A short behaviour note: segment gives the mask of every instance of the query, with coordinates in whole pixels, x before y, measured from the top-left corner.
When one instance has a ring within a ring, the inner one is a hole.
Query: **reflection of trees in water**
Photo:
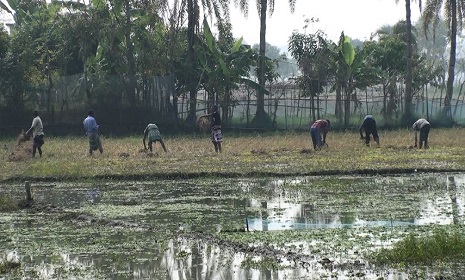
[[[215,245],[206,244],[202,242],[183,239],[178,239],[169,241],[167,250],[165,250],[159,264],[161,270],[168,271],[167,279],[178,280],[197,279],[201,280],[228,279],[236,280],[247,279],[254,279],[258,280],[267,279],[284,279],[287,277],[291,279],[308,275],[308,271],[301,269],[264,270],[248,269],[241,267],[242,262],[246,260],[247,256],[243,253],[235,253]]]
[[[336,192],[327,193],[321,189],[298,188],[294,186],[302,183],[298,180],[273,180],[267,186],[265,197],[249,198],[246,204],[248,208],[249,226],[250,230],[274,230],[294,228],[296,229],[311,228],[336,227],[346,225],[355,225],[363,222],[374,225],[380,225],[390,221],[395,224],[414,223],[419,225],[428,224],[458,224],[463,223],[465,195],[465,175],[463,176],[449,176],[446,190],[440,177],[428,177],[412,179],[408,177],[401,177],[390,178],[380,186],[389,185],[389,191],[381,186],[382,193],[373,188],[367,189],[372,184],[351,186],[349,194],[364,190],[363,205],[360,209],[346,201],[357,201],[357,196],[344,197],[344,191],[340,193]],[[344,202],[347,202],[347,211],[344,211]],[[329,210],[325,212],[326,206],[330,206]],[[368,220],[364,221],[363,216],[367,216]],[[417,186],[419,179],[421,180],[421,185]],[[334,199],[334,208],[330,203]],[[382,204],[379,208],[372,206]],[[392,217],[392,213],[397,214]]]
[[[446,177],[446,190],[436,189],[431,190],[435,196],[431,198],[424,198],[421,206],[419,218],[415,219],[415,223],[419,225],[430,224],[463,224],[465,196],[465,176],[460,176],[456,175]]]
[[[447,189],[452,207],[453,224],[456,225],[463,224],[464,207],[465,197],[465,192],[464,188],[465,182],[465,176],[457,177],[459,176],[449,176],[447,179]]]

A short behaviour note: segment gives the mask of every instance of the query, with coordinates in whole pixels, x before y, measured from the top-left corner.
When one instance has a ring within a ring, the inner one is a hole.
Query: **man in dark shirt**
[[[359,129],[361,139],[365,139],[365,143],[368,147],[369,146],[370,140],[370,134],[374,135],[373,136],[374,141],[376,142],[378,147],[379,147],[379,137],[377,131],[377,127],[376,122],[373,116],[371,115],[366,115]],[[365,131],[365,136],[363,135],[363,131]]]

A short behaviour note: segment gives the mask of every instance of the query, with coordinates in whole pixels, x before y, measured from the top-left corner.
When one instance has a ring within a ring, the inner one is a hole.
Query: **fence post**
[[[29,203],[33,200],[31,193],[31,186],[29,181],[25,181],[25,185],[26,197],[26,202]]]

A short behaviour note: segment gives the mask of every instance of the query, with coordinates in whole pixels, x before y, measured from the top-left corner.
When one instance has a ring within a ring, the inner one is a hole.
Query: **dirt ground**
[[[13,162],[23,161],[27,159],[31,158],[32,152],[32,142],[31,137],[26,136],[22,133],[20,133],[16,142],[13,147],[10,147],[12,151],[11,152],[8,156],[8,161]]]

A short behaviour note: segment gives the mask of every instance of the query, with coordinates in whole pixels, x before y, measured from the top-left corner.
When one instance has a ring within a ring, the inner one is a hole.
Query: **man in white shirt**
[[[97,150],[97,148],[102,155],[103,152],[103,148],[98,134],[99,124],[98,126],[94,117],[94,110],[89,110],[88,115],[83,122],[83,125],[89,140],[89,155],[92,155],[93,151]]]
[[[43,124],[39,115],[37,110],[33,111],[33,119],[31,127],[25,132],[25,135],[29,135],[32,131],[33,141],[33,146],[32,157],[35,157],[36,151],[36,149],[39,153],[40,158],[42,155],[42,151],[41,147],[44,143],[44,139]]]
[[[422,118],[420,118],[414,123],[412,127],[415,135],[415,147],[417,147],[417,132],[421,133],[420,134],[419,148],[421,149],[423,146],[423,141],[424,143],[424,148],[428,150],[428,137],[430,129],[430,124],[426,119]]]

